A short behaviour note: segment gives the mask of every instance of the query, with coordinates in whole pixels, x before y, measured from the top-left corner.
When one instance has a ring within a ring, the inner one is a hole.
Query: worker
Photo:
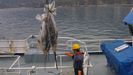
[[[78,44],[73,44],[72,47],[73,53],[67,52],[65,52],[66,55],[72,57],[73,61],[73,64],[75,75],[84,75],[83,70],[83,54],[84,53],[80,52],[80,45]]]

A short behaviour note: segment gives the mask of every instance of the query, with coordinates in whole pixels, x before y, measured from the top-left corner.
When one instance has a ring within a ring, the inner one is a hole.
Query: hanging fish
[[[56,53],[57,41],[58,37],[58,33],[56,25],[54,18],[55,13],[56,15],[55,10],[56,10],[55,5],[55,1],[52,1],[50,5],[48,2],[48,0],[46,0],[46,3],[48,4],[45,5],[44,12],[42,15],[37,15],[36,18],[37,20],[41,21],[42,24],[41,27],[38,37],[38,41],[39,49],[41,49],[43,52],[46,60],[48,54],[50,50],[52,50],[54,54],[54,58],[56,63],[56,67],[58,70],[57,64]]]

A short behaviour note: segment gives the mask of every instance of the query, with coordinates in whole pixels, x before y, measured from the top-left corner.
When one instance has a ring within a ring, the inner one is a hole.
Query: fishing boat
[[[108,64],[105,55],[101,52],[103,51],[87,51],[88,47],[86,43],[84,42],[88,40],[81,40],[70,37],[60,37],[59,36],[58,41],[59,39],[58,44],[57,50],[58,48],[57,55],[58,65],[59,69],[57,71],[54,59],[54,56],[52,52],[51,51],[49,55],[48,56],[47,62],[45,67],[44,61],[43,54],[41,50],[38,50],[37,45],[37,38],[36,40],[37,35],[32,35],[27,38],[23,40],[2,40],[0,42],[0,51],[1,49],[0,58],[0,75],[43,75],[41,74],[46,75],[44,74],[49,75],[49,74],[52,75],[74,75],[72,64],[72,59],[64,54],[64,52],[72,52],[71,50],[71,46],[73,42],[77,42],[81,44],[81,50],[86,50],[89,55],[89,59],[87,65],[86,64],[87,70],[86,75],[99,75],[97,74],[104,75],[114,75],[116,74],[115,71],[110,68],[107,64]],[[115,39],[110,39],[110,41],[114,40]],[[106,40],[103,40],[100,42],[104,41]],[[9,50],[12,49],[12,51]],[[10,46],[11,43],[12,45]],[[10,42],[12,41],[12,43]]]
[[[77,44],[78,42],[81,46],[81,51],[87,54],[84,57],[84,75],[116,75],[116,74],[120,75],[122,73],[119,71],[123,71],[123,75],[126,75],[127,70],[123,69],[118,69],[120,68],[119,64],[115,61],[112,61],[118,58],[113,56],[116,56],[118,52],[119,53],[126,51],[128,51],[128,48],[132,49],[132,45],[131,40],[127,39],[116,39],[88,40],[78,39],[71,37],[58,37],[57,50],[57,54],[56,58],[57,60],[58,70],[56,67],[56,63],[54,60],[54,55],[52,51],[50,51],[48,55],[47,60],[44,59],[44,55],[42,50],[38,49],[38,41],[37,39],[38,35],[31,35],[25,39],[19,40],[0,40],[0,75],[74,75],[73,64],[72,58],[69,57],[64,54],[64,52],[72,52],[71,49],[71,45],[76,42]],[[98,41],[98,45],[97,47],[92,44],[96,41],[97,43]],[[133,72],[131,70],[128,75],[132,75]],[[93,47],[91,51],[90,49],[90,46]],[[91,45],[86,43],[91,43]],[[96,51],[92,50],[95,49]],[[48,61],[45,63],[43,62]],[[105,51],[108,50],[108,52]],[[115,52],[115,54],[112,53]],[[129,58],[125,59],[128,60],[128,59]],[[115,64],[116,62],[117,64],[117,65]],[[109,53],[111,54],[106,54]]]

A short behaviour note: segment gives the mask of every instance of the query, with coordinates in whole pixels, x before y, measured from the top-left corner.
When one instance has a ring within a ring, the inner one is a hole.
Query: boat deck
[[[30,69],[27,69],[34,66],[39,67],[44,67],[45,64],[40,62],[36,62],[32,60],[33,61],[28,62],[26,61],[25,56],[21,56],[19,60],[20,60],[20,68],[21,68],[20,74],[23,75],[60,75],[58,74],[63,75],[74,75],[73,70],[73,68],[72,67],[68,68],[64,68],[61,70],[62,69],[57,70],[56,68],[46,69],[38,69],[34,71],[35,70],[31,71]],[[88,69],[88,75],[115,75],[115,74],[107,65],[105,56],[102,54],[90,54],[90,60],[92,65],[93,66]],[[0,75],[19,75],[16,73],[11,73],[12,71],[14,72],[14,70],[5,71],[4,68],[10,68],[10,66],[14,61],[17,58],[13,57],[1,57],[0,62],[1,66],[0,64]],[[63,59],[64,62],[61,64],[64,66],[72,66],[72,60],[70,59]],[[54,66],[54,63],[50,62],[47,62],[46,65],[46,67],[50,67]],[[17,64],[12,67],[14,68],[18,68],[18,65]],[[36,60],[37,59],[33,57],[32,59]],[[26,69],[22,69],[23,68],[28,68]],[[59,61],[58,64],[59,66]]]

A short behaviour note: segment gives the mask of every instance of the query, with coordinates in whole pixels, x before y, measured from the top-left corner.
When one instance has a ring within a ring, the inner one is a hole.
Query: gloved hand
[[[71,57],[73,56],[73,54],[69,52],[65,52],[64,54]]]

